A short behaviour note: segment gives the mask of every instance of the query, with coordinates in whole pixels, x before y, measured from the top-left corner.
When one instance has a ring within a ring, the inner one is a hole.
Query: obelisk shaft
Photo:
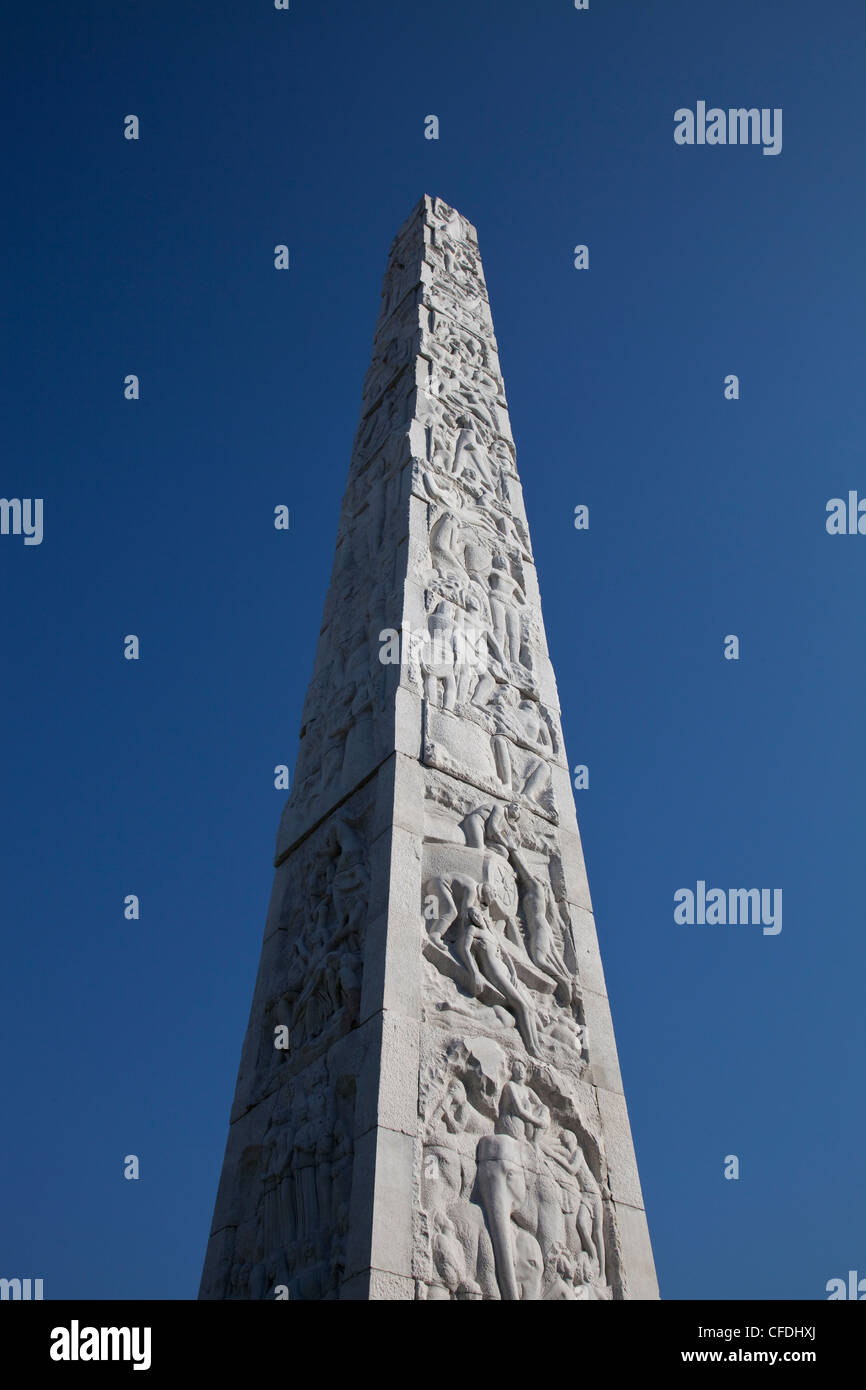
[[[424,197],[392,246],[340,522],[332,578],[303,720],[294,784],[278,833],[275,881],[200,1297],[204,1298],[578,1300],[658,1296],[590,902],[497,350],[474,228],[445,203]]]

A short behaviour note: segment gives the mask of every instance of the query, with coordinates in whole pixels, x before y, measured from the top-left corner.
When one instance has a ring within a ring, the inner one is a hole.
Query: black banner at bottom
[[[186,1371],[244,1377],[311,1371],[309,1355],[327,1353],[327,1374],[334,1375],[340,1347],[356,1366],[372,1338],[440,1329],[446,1337],[485,1334],[484,1376],[501,1354],[539,1344],[522,1339],[551,1333],[576,1338],[568,1357],[575,1367],[601,1353],[608,1371],[668,1372],[674,1367],[719,1366],[807,1366],[825,1374],[859,1365],[863,1328],[859,1313],[839,1302],[642,1302],[592,1303],[572,1313],[524,1310],[490,1340],[499,1312],[464,1314],[439,1325],[437,1314],[416,1303],[415,1312],[390,1315],[356,1304],[278,1302],[269,1303],[15,1301],[0,1304],[4,1367],[15,1363],[19,1373],[47,1372],[52,1380],[72,1375],[94,1377],[103,1369],[157,1379]],[[439,1361],[434,1346],[429,1350],[430,1370]],[[394,1380],[393,1367],[382,1366],[383,1379]],[[421,1323],[403,1323],[405,1316],[421,1317]]]

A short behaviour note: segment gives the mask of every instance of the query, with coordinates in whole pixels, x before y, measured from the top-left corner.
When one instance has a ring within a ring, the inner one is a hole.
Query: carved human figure
[[[332,944],[338,944],[362,925],[366,912],[369,875],[366,865],[366,853],[363,839],[346,817],[338,815],[332,819],[323,844],[323,852],[338,857],[330,885],[338,927],[337,935]]]
[[[534,1143],[538,1137],[550,1124],[550,1112],[526,1083],[527,1067],[521,1058],[514,1058],[511,1064],[510,1079],[505,1083],[500,1097],[498,1114],[494,1127],[494,1133],[505,1134],[515,1139]]]
[[[463,532],[459,517],[455,512],[445,509],[438,513],[430,528],[429,535],[429,544],[431,556],[435,570],[442,578],[453,577],[459,579],[463,578],[465,571],[462,558]]]
[[[517,550],[529,552],[528,536],[522,523],[510,515],[508,511],[503,510],[498,513],[495,523],[499,536],[500,542],[512,547]]]
[[[318,1139],[323,1103],[323,1097],[318,1093],[314,1093],[305,1104],[302,1100],[298,1126],[294,1138],[293,1164],[298,1215],[298,1233],[301,1240],[307,1243],[316,1232],[318,1223],[318,1206],[316,1184],[316,1144]]]
[[[335,1107],[331,1096],[327,1094],[319,1113],[320,1121],[315,1146],[315,1177],[319,1223],[317,1233],[317,1243],[322,1254],[330,1235],[328,1216],[332,1200],[332,1165],[335,1146]]]
[[[552,1252],[549,1262],[549,1271],[543,1296],[545,1301],[576,1301],[578,1297],[576,1286],[578,1282],[577,1262],[569,1250],[563,1246],[559,1246]]]
[[[362,987],[362,958],[360,953],[348,954],[344,952],[339,957],[335,967],[337,983],[337,1008],[345,1008],[348,1018],[354,1023],[359,1015]]]
[[[498,552],[494,557],[494,566],[489,576],[490,600],[495,636],[501,649],[512,663],[520,665],[522,636],[521,609],[526,602],[521,586],[507,569],[505,557]]]
[[[488,670],[488,650],[492,640],[490,634],[483,625],[475,621],[474,615],[468,615],[460,611],[456,638],[456,648],[457,708],[467,704],[479,681],[483,679]]]
[[[462,478],[467,469],[471,469],[483,482],[486,488],[491,492],[495,492],[495,479],[487,460],[486,451],[478,436],[477,430],[469,417],[464,415],[458,419],[459,432],[450,471],[455,478]]]
[[[342,771],[348,737],[352,731],[368,725],[375,705],[376,693],[370,671],[370,646],[364,626],[358,626],[344,645],[349,654],[343,663],[339,651],[330,667],[328,689],[324,703],[325,715],[322,724],[319,776],[311,771],[304,783],[306,793],[323,792]],[[305,752],[307,761],[313,757],[313,744]]]
[[[514,847],[509,856],[516,873],[521,892],[521,905],[527,933],[526,944],[531,959],[538,967],[561,983],[570,998],[572,983],[572,976],[557,945],[548,916],[549,891],[546,884],[532,873],[521,852]]]
[[[468,585],[461,585],[454,590],[454,597],[459,606],[456,628],[455,652],[456,658],[455,674],[457,679],[456,700],[458,708],[470,702],[483,709],[497,684],[491,670],[491,663],[496,663],[498,668],[503,668],[504,659],[493,634],[489,608],[484,592],[473,578]],[[468,564],[473,547],[467,545],[466,552]]]
[[[431,1249],[435,1268],[446,1288],[455,1293],[464,1288],[467,1282],[466,1261],[465,1253],[453,1224],[444,1212],[435,1212],[432,1219],[433,1230],[431,1240]]]
[[[597,1279],[597,1272],[593,1259],[584,1251],[578,1256],[577,1267],[579,1283],[575,1297],[588,1301],[603,1301],[612,1299],[612,1291],[609,1286],[603,1286]]]
[[[420,663],[425,681],[425,695],[429,702],[451,712],[456,708],[458,697],[457,668],[458,660],[459,632],[452,605],[441,599],[427,619],[428,642],[422,645],[420,656]],[[442,685],[442,695],[440,701],[439,694],[440,681]]]
[[[597,1265],[599,1283],[606,1284],[606,1267],[603,1228],[604,1209],[601,1189],[582,1152],[576,1135],[570,1129],[563,1129],[558,1137],[558,1144],[550,1151],[555,1161],[576,1181],[580,1195],[576,1217],[576,1225],[583,1250]],[[568,1188],[564,1192],[568,1200]]]
[[[423,913],[430,940],[436,946],[443,947],[445,935],[456,921],[461,932],[465,929],[466,915],[470,906],[478,900],[480,893],[484,893],[483,901],[497,919],[503,921],[510,939],[516,944],[519,940],[519,930],[510,913],[512,896],[516,908],[516,882],[512,870],[503,864],[497,883],[480,885],[475,877],[468,873],[455,873],[430,877],[423,885]],[[498,855],[495,863],[500,863]]]
[[[472,528],[465,536],[462,551],[464,566],[470,582],[464,589],[464,606],[471,610],[489,626],[492,634],[492,621],[490,611],[487,579],[492,567],[492,553],[487,536],[477,528]]]
[[[508,683],[500,684],[489,704],[498,725],[504,733],[509,734],[516,741],[549,757],[552,751],[552,741],[549,730],[536,701],[524,698],[520,699],[514,687]]]
[[[306,921],[301,914],[293,937],[285,984],[284,998],[293,1004],[301,994],[310,972],[310,962],[316,959],[326,948],[330,937],[333,907],[327,863],[316,859],[307,870],[306,894],[309,907]]]
[[[317,1035],[331,1010],[327,955],[335,928],[333,889],[335,866],[333,861],[321,855],[313,863],[309,871],[310,897],[309,922],[296,936],[283,996],[291,1011],[290,1036],[296,1044]]]
[[[485,483],[474,465],[474,452],[471,465],[464,447],[462,451],[461,473],[457,475],[451,471],[452,459],[447,449],[439,445],[434,452],[432,469],[421,460],[416,461],[421,471],[421,480],[430,499],[452,514],[459,525],[461,534],[456,549],[459,553],[458,566],[468,572],[475,570],[477,579],[486,578],[497,554],[501,557],[503,542],[513,544],[518,540],[510,516],[498,505],[492,505]],[[469,567],[464,554],[463,546],[475,547],[475,564]],[[471,450],[481,449],[475,427],[471,426],[472,441]],[[451,418],[447,412],[439,424],[451,429]]]
[[[442,1129],[451,1134],[484,1132],[483,1122],[468,1099],[464,1085],[459,1077],[452,1077],[446,1087],[433,1110],[429,1123],[430,1134],[435,1134]]]
[[[361,979],[360,932],[366,912],[369,881],[364,843],[358,831],[345,816],[337,815],[330,825],[309,870],[309,920],[305,929],[296,934],[282,1001],[291,1008],[291,1028],[295,1043],[314,1038],[344,1009],[350,1022],[355,1019],[360,1001]]]
[[[268,1155],[264,1170],[264,1179],[260,1213],[260,1248],[273,1268],[275,1280],[288,1277],[288,1262],[286,1250],[293,1238],[293,1217],[290,1198],[290,1182],[288,1172],[292,1144],[291,1115],[290,1104],[284,1100],[276,1108],[270,1121],[266,1144]],[[261,1277],[262,1271],[257,1271],[256,1280]],[[252,1296],[263,1297],[268,1296],[263,1293]]]
[[[514,790],[515,776],[515,761],[508,735],[518,743],[541,749],[545,756],[530,758],[523,772],[518,790],[530,800],[538,801],[550,785],[550,771],[546,759],[552,748],[550,734],[533,700],[518,700],[516,691],[509,683],[498,686],[489,705],[499,728],[505,732],[493,734],[491,741],[498,775],[508,792]]]
[[[505,439],[498,437],[491,442],[491,453],[497,467],[499,476],[499,497],[501,502],[510,506],[510,500],[508,488],[508,476],[516,476],[516,469],[514,457],[511,448]]]
[[[290,1034],[297,1046],[306,1041],[310,1041],[318,1036],[326,1025],[332,1013],[332,994],[330,978],[330,967],[327,957],[323,960],[317,960],[309,974],[304,989],[295,1005]]]
[[[479,1191],[496,1253],[496,1274],[502,1297],[541,1297],[541,1283],[532,1278],[532,1293],[514,1293],[521,1283],[518,1255],[521,1243],[517,1231],[528,1233],[539,1247],[540,1263],[530,1259],[530,1271],[543,1272],[545,1261],[558,1248],[567,1246],[559,1185],[549,1171],[550,1164],[545,1154],[550,1145],[546,1138],[551,1124],[551,1113],[529,1084],[527,1064],[519,1057],[512,1059],[510,1076],[500,1095],[493,1136],[480,1140],[477,1151]],[[536,1248],[529,1242],[523,1242],[524,1254]]]
[[[521,1036],[528,1050],[535,1056],[541,1056],[534,1001],[518,980],[514,965],[502,946],[497,932],[491,922],[488,911],[489,895],[484,884],[479,888],[475,901],[469,904],[462,918],[458,918],[458,930],[455,942],[455,953],[468,971],[471,991],[478,996],[483,990],[486,982],[493,986],[503,997],[515,1016]]]
[[[517,843],[514,833],[519,822],[521,813],[519,804],[512,802],[503,807],[498,803],[482,805],[466,815],[460,823],[467,845],[478,848],[486,848],[507,858],[510,851]]]
[[[463,548],[466,542],[464,529],[469,519],[467,508],[467,493],[470,506],[479,500],[484,493],[470,477],[462,478],[463,489],[452,483],[438,483],[429,469],[422,474],[424,484],[429,496],[440,505],[441,510],[430,525],[428,541],[434,568],[442,576],[454,575],[465,581],[468,575],[464,562]]]

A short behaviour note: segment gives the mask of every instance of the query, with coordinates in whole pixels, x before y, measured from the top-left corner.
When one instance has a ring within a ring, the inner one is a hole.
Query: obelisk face
[[[601,969],[502,378],[474,228],[442,201],[424,198],[393,244],[340,523],[333,573],[303,725],[294,785],[277,838],[277,872],[201,1295],[208,1298],[582,1300],[658,1296]]]

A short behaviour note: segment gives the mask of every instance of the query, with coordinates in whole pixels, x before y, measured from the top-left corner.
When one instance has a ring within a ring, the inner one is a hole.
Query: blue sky
[[[271,770],[294,759],[389,241],[423,192],[440,195],[476,223],[485,266],[571,760],[591,769],[577,806],[663,1298],[824,1298],[827,1280],[866,1267],[863,1088],[864,589],[866,536],[828,537],[825,502],[866,486],[863,456],[863,171],[866,17],[858,0],[604,3],[444,0],[432,7],[295,0],[286,14],[266,2],[72,6],[53,2],[7,10],[7,315],[2,496],[44,498],[43,544],[0,535],[4,736],[2,818],[4,1140],[0,1154],[0,1275],[44,1277],[46,1297],[194,1298],[197,1290],[271,883],[272,846],[283,798]],[[673,111],[697,103],[783,108],[783,152],[675,145]],[[697,883],[784,889],[783,930],[675,925],[672,894]],[[141,661],[122,660],[124,634],[141,636]],[[141,921],[123,920],[124,894],[141,896]],[[291,507],[290,532],[272,530],[275,504]],[[290,246],[291,271],[273,270],[273,246]],[[141,400],[123,400],[123,377],[140,375]],[[740,661],[722,659],[727,633],[741,637]],[[590,270],[573,269],[574,244],[590,246]],[[140,1181],[122,1179],[127,1153],[140,1156]],[[590,506],[590,530],[573,530],[575,504]],[[126,114],[140,116],[140,141],[122,138]],[[739,375],[741,399],[724,401],[723,378]],[[725,1155],[740,1156],[740,1180],[723,1179]],[[427,114],[440,116],[440,140],[423,139]]]

